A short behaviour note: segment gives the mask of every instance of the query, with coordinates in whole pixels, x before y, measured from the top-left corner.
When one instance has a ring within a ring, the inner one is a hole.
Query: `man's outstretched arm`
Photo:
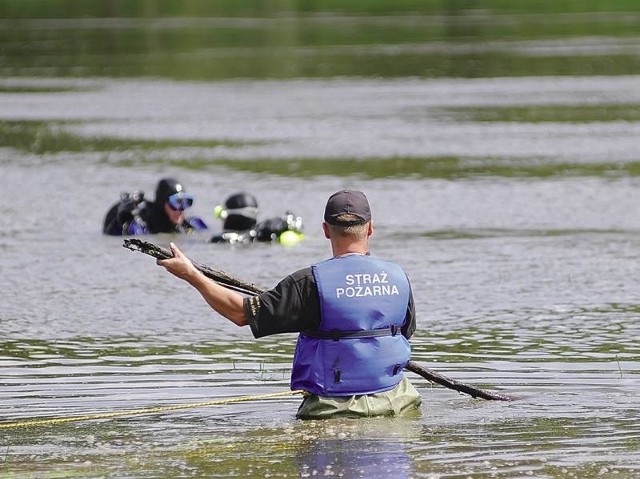
[[[240,294],[230,290],[220,285],[207,277],[195,267],[191,261],[183,254],[172,241],[170,247],[174,257],[167,259],[158,259],[157,264],[163,267],[173,275],[185,281],[195,288],[209,305],[214,310],[238,326],[242,326],[249,325],[243,307],[243,298]]]

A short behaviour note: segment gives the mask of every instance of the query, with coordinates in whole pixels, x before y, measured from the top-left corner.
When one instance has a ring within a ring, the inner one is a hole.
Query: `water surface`
[[[640,257],[639,78],[634,36],[621,30],[623,37],[598,42],[607,53],[586,54],[593,65],[616,50],[635,59],[608,71],[572,72],[514,69],[498,78],[486,58],[483,74],[451,77],[386,73],[379,78],[326,66],[327,74],[258,74],[248,61],[251,74],[237,79],[238,73],[194,74],[179,68],[132,70],[128,52],[106,56],[107,43],[88,44],[87,56],[35,55],[2,63],[0,83],[0,158],[4,200],[0,205],[0,298],[0,424],[213,402],[208,406],[99,419],[0,429],[0,472],[8,477],[253,477],[560,478],[638,477],[639,452],[640,288],[636,267]],[[295,420],[298,396],[261,397],[287,391],[295,335],[253,339],[249,330],[237,328],[213,313],[194,291],[157,267],[152,258],[122,248],[122,239],[101,236],[102,216],[121,191],[145,190],[150,196],[160,176],[176,175],[197,198],[193,211],[211,224],[212,232],[177,238],[161,235],[148,239],[163,246],[175,239],[191,258],[268,288],[286,274],[330,255],[329,246],[321,234],[320,221],[327,195],[343,187],[358,187],[368,194],[376,221],[371,252],[401,263],[411,278],[419,316],[412,357],[415,361],[462,382],[518,396],[510,403],[475,400],[411,375],[424,400],[416,418],[303,422]],[[257,244],[243,249],[205,242],[218,228],[212,208],[241,188],[256,194],[264,218],[292,209],[305,219],[305,240],[293,248]],[[126,45],[123,24],[132,35],[151,20],[100,20],[80,22],[45,16],[22,23],[27,40],[15,32],[1,40],[4,58],[20,43],[35,51],[48,45],[31,39],[75,31],[78,36],[112,33]],[[434,52],[454,59],[455,47],[409,36],[396,48],[359,44],[366,57],[386,55],[402,64],[403,52]],[[586,39],[565,43],[544,33],[525,45],[522,38],[498,43],[513,56],[569,49],[585,56]],[[437,17],[357,18],[344,25],[381,25],[418,31]],[[157,20],[160,32],[180,26],[199,36],[196,20]],[[620,19],[627,14],[599,12],[577,29],[602,17]],[[261,26],[286,20],[261,19],[234,23]],[[210,59],[221,53],[194,43]],[[254,401],[223,403],[242,396],[255,397]],[[204,30],[217,22],[206,18],[199,23]],[[114,69],[93,69],[90,59]],[[242,41],[227,53],[236,59]],[[560,24],[564,16],[553,16],[548,25]],[[333,19],[336,31],[349,30]]]

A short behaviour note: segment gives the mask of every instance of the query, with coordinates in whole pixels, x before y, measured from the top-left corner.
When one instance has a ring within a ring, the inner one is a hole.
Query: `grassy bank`
[[[259,0],[152,0],[58,0],[54,2],[47,0],[3,0],[0,4],[0,16],[4,18],[27,18],[142,17],[217,16],[259,17],[286,14],[324,14],[331,13],[361,15],[392,15],[412,13],[429,15],[473,11],[484,11],[493,14],[548,14],[602,12],[629,12],[640,11],[640,4],[634,0],[536,0],[532,2],[504,0],[352,0],[347,2],[340,0],[277,0],[266,2]]]

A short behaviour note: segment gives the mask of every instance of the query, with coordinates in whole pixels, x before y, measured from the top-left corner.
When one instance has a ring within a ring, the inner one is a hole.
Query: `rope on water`
[[[125,416],[132,416],[149,415],[172,411],[230,404],[242,402],[254,401],[294,395],[303,393],[303,391],[295,390],[258,395],[242,396],[189,404],[162,406],[106,413],[100,413],[77,416],[53,418],[46,419],[7,423],[0,423],[0,429],[12,429],[17,428],[59,424],[63,423],[80,422],[92,420],[109,419]]]

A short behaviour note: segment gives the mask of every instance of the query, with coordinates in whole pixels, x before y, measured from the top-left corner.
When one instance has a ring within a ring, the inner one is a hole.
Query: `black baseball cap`
[[[327,202],[324,215],[325,222],[331,225],[338,226],[348,226],[368,223],[371,219],[370,207],[367,198],[363,192],[355,190],[341,190],[330,196]],[[340,221],[338,217],[346,214],[356,216],[356,219],[349,221]]]

